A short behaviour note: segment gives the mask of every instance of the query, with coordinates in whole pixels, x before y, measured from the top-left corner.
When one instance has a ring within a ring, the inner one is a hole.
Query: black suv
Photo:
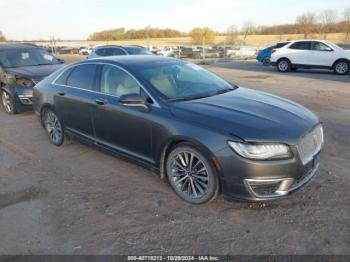
[[[62,67],[63,61],[54,57],[45,50],[34,45],[14,44],[2,44],[0,47],[0,88],[2,104],[5,111],[10,114],[14,114],[25,111],[32,110],[32,89],[35,85],[38,82],[58,69]]]

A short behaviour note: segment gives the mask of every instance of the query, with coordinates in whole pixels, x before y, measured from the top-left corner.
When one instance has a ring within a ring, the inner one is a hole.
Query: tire
[[[12,114],[11,115],[17,114],[17,110],[12,96],[7,92],[3,90],[1,92],[1,100],[4,111],[8,114]]]
[[[334,68],[334,70],[335,74],[340,75],[347,75],[350,71],[350,63],[348,61],[344,60],[340,60],[336,62],[333,68]]]
[[[43,121],[44,127],[50,141],[50,142],[56,146],[61,146],[64,142],[65,138],[63,125],[62,124],[55,112],[49,109],[44,112]]]
[[[264,58],[262,62],[264,66],[269,66],[270,64],[270,59],[271,58],[268,57]]]
[[[188,144],[181,144],[177,146],[168,154],[166,162],[166,172],[169,183],[178,196],[184,200],[192,204],[204,204],[216,198],[219,191],[219,184],[218,177],[214,168],[208,159],[199,150]]]
[[[283,73],[286,72],[290,72],[292,67],[290,61],[287,59],[280,59],[277,63],[277,69],[278,71]]]

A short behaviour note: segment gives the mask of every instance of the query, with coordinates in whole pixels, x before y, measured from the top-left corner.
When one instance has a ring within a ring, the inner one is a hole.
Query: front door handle
[[[97,99],[95,100],[96,104],[101,105],[106,105],[107,103],[107,101],[105,100],[99,99]]]
[[[63,96],[65,96],[66,93],[63,91],[58,91],[58,95]]]

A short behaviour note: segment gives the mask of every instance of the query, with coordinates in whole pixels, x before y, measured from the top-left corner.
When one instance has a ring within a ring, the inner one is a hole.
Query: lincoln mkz
[[[319,167],[319,156],[324,143],[322,126],[317,116],[299,104],[267,93],[239,87],[224,80],[197,65],[171,58],[141,55],[137,56],[111,57],[84,61],[64,67],[43,80],[35,86],[33,97],[34,109],[53,144],[60,147],[66,139],[77,139],[133,161],[147,168],[167,180],[176,193],[183,199],[194,204],[201,204],[212,200],[221,192],[226,199],[242,199],[255,201],[270,200],[285,197],[303,188],[315,175]]]

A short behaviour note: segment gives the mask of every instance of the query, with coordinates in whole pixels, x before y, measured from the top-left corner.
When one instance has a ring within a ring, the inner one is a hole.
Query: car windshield
[[[60,62],[46,51],[42,49],[36,48],[29,49],[20,49],[6,50],[0,51],[0,64],[5,68],[12,68],[28,66],[50,65],[59,64]]]
[[[334,49],[343,50],[345,50],[343,48],[331,42],[327,42],[327,44],[334,48]]]
[[[133,55],[147,55],[152,54],[151,52],[144,48],[140,47],[124,47],[128,53],[128,54]]]
[[[220,94],[234,90],[236,87],[232,85],[210,72],[194,64],[181,62],[182,61],[167,61],[165,62],[160,62],[149,65],[145,68],[140,68],[139,71],[145,80],[158,91],[169,101],[190,100],[197,99]]]

